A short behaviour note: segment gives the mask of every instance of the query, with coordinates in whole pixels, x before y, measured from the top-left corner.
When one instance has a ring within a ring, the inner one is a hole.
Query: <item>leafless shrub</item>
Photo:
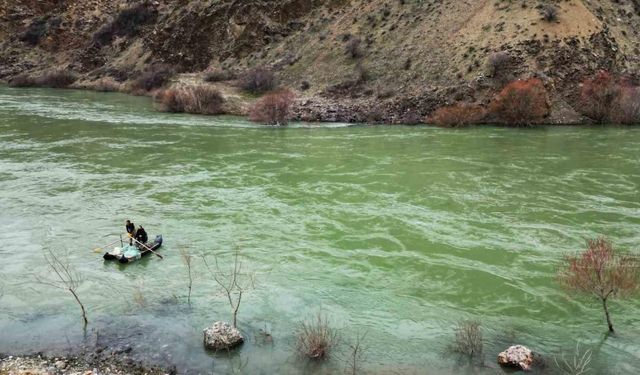
[[[36,46],[40,41],[47,33],[49,28],[46,16],[41,18],[38,18],[32,21],[25,32],[20,36],[20,40],[32,46]]]
[[[230,81],[236,79],[237,75],[233,72],[224,70],[215,70],[206,73],[204,79],[207,82],[217,82]]]
[[[145,307],[147,305],[147,301],[144,295],[143,289],[144,285],[141,281],[134,286],[133,293],[133,300],[137,305],[141,307]]]
[[[37,80],[36,77],[26,74],[20,74],[16,76],[9,80],[8,85],[11,87],[33,87],[38,86]]]
[[[598,123],[605,123],[611,121],[611,111],[620,95],[620,86],[613,75],[606,71],[600,71],[593,77],[584,80],[581,85],[580,102],[584,114]]]
[[[221,94],[215,88],[208,86],[191,86],[185,87],[166,89],[158,91],[154,96],[154,101],[158,109],[165,112],[202,114],[209,115],[213,115],[222,113],[222,107],[224,100]]]
[[[509,65],[511,61],[511,56],[508,52],[504,51],[500,51],[490,55],[487,61],[488,71],[489,69],[489,75],[493,77],[500,76],[504,75],[506,69]]]
[[[135,36],[138,32],[140,27],[153,21],[157,15],[157,11],[149,4],[143,3],[134,6],[130,8],[124,9],[116,16],[114,20],[101,27],[93,36],[93,41],[99,46],[107,45],[111,43],[115,37],[128,36]]]
[[[455,332],[454,342],[452,346],[452,351],[472,358],[480,356],[483,352],[483,337],[481,329],[481,325],[479,321],[470,320],[458,322]]]
[[[193,258],[189,251],[184,248],[183,247],[180,251],[181,259],[187,270],[188,276],[188,302],[190,305],[190,298],[191,296],[193,279],[192,274],[192,260]]]
[[[236,248],[233,255],[233,265],[227,272],[220,267],[217,256],[214,255],[215,262],[213,266],[209,265],[207,258],[203,256],[204,263],[214,280],[222,289],[224,294],[227,298],[232,311],[233,326],[237,328],[237,317],[244,293],[255,287],[255,274],[252,272],[245,272],[242,267],[242,261],[240,257],[240,250]]]
[[[101,92],[115,92],[120,91],[121,85],[120,83],[116,82],[113,78],[109,77],[103,77],[99,79],[91,82],[87,82],[76,84],[76,88],[77,87],[84,89],[96,91]]]
[[[547,4],[543,6],[541,10],[541,14],[544,20],[548,22],[553,22],[557,20],[558,15],[558,11],[557,7],[551,4]]]
[[[549,112],[549,104],[547,92],[542,81],[536,78],[514,81],[506,85],[492,101],[489,108],[490,112],[499,122],[509,125],[528,125],[541,122]]]
[[[56,88],[66,88],[72,84],[78,79],[77,75],[70,71],[66,70],[56,70],[45,73],[37,79],[39,86],[45,87]]]
[[[567,255],[558,270],[558,280],[561,285],[572,291],[594,296],[602,303],[609,330],[613,334],[614,329],[607,306],[608,299],[613,296],[626,297],[636,294],[640,291],[640,263],[636,256],[620,254],[613,246],[611,242],[603,237],[587,241],[587,249],[575,255]]]
[[[619,95],[613,106],[611,116],[611,121],[620,124],[640,124],[640,87],[626,86],[620,89]]]
[[[286,89],[282,89],[268,94],[257,101],[251,109],[249,117],[251,121],[269,125],[285,125],[288,123],[290,115],[290,109],[295,97],[292,91]]]
[[[238,86],[247,91],[257,94],[267,92],[275,89],[277,85],[275,74],[271,69],[264,67],[257,67],[242,74],[239,79]]]
[[[439,108],[429,117],[428,122],[434,123],[435,125],[443,127],[455,127],[466,126],[479,123],[486,115],[486,110],[481,106],[477,104],[465,103],[456,103],[452,105]]]
[[[581,375],[585,374],[591,370],[589,367],[592,359],[592,352],[590,349],[583,351],[580,350],[579,343],[576,343],[576,347],[574,353],[568,358],[566,358],[564,353],[559,357],[554,357],[554,361],[558,369],[562,374],[573,375]]]
[[[69,261],[68,255],[67,253],[59,255],[50,249],[46,249],[44,253],[44,258],[51,272],[45,277],[38,277],[37,280],[41,284],[50,286],[57,289],[68,291],[74,298],[81,309],[85,329],[89,321],[88,320],[85,308],[78,295],[77,290],[83,280],[81,274],[75,270]]]
[[[364,346],[363,343],[366,339],[367,332],[362,334],[358,332],[353,342],[349,344],[350,351],[347,360],[347,366],[344,373],[351,375],[355,375],[359,373],[360,364],[366,360],[366,355],[367,347]]]
[[[168,65],[160,64],[158,65],[153,65],[145,71],[132,83],[131,88],[133,93],[144,93],[161,87],[168,83],[171,78],[175,73],[174,69]]]
[[[333,349],[339,344],[339,337],[337,331],[330,326],[327,316],[318,313],[314,318],[307,322],[301,322],[296,337],[296,349],[299,356],[312,360],[323,360],[329,358]]]
[[[362,57],[361,43],[361,39],[356,37],[351,37],[345,45],[345,51],[348,56],[354,59],[356,59]]]

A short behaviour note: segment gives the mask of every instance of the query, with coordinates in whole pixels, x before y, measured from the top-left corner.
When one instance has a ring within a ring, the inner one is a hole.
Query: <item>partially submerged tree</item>
[[[88,320],[85,308],[78,295],[77,290],[83,279],[81,275],[73,267],[70,263],[68,258],[68,254],[59,255],[50,249],[46,249],[44,254],[44,258],[51,271],[46,278],[38,278],[38,281],[42,284],[70,292],[81,309],[85,329],[89,321]]]
[[[255,278],[254,273],[243,271],[240,255],[240,251],[237,247],[233,255],[233,266],[228,270],[224,270],[219,264],[217,256],[214,256],[215,263],[212,267],[208,263],[206,257],[203,257],[205,265],[211,274],[216,283],[222,288],[224,294],[227,298],[232,311],[233,327],[237,329],[237,317],[244,293],[255,287]]]
[[[358,332],[355,337],[354,341],[348,345],[350,350],[347,360],[347,366],[345,370],[345,374],[356,375],[360,372],[360,364],[366,360],[365,355],[366,355],[367,347],[362,344],[366,340],[367,332],[362,333]]]
[[[558,272],[558,280],[563,286],[572,291],[595,296],[602,304],[608,326],[609,332],[615,332],[610,316],[607,303],[610,297],[616,296],[621,297],[628,297],[640,291],[640,263],[637,257],[632,255],[621,254],[613,247],[612,243],[603,237],[587,241],[587,249],[575,255],[567,255],[564,260]]]
[[[180,252],[183,263],[187,269],[188,277],[188,302],[190,305],[190,300],[192,289],[193,278],[192,273],[192,255],[188,252],[190,251],[183,249],[180,250]]]

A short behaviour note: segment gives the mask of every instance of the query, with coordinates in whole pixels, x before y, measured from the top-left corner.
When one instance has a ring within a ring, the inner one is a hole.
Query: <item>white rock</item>
[[[243,343],[244,339],[240,331],[233,327],[228,323],[220,321],[216,321],[211,328],[210,326],[204,330],[204,343],[206,347],[215,350],[219,350],[230,349]]]
[[[525,371],[530,370],[533,363],[533,355],[532,351],[528,348],[524,346],[520,345],[516,345],[510,347],[498,355],[498,362],[500,365],[517,368]]]
[[[56,368],[62,370],[60,369],[65,369],[67,367],[67,363],[63,361],[59,360],[60,361],[56,361],[54,365],[55,365]]]

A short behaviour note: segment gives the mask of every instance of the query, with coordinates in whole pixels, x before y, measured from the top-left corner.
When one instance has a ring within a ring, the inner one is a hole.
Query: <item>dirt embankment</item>
[[[259,66],[269,67],[276,72],[281,84],[296,90],[299,98],[294,111],[297,118],[306,120],[397,123],[421,121],[439,107],[459,101],[487,104],[506,82],[520,78],[538,77],[543,81],[551,99],[551,112],[546,121],[553,123],[583,123],[578,100],[579,84],[584,78],[604,69],[637,81],[640,68],[640,3],[636,0],[542,0],[530,2],[445,0],[441,1],[393,0],[248,0],[169,1],[91,0],[7,0],[0,12],[0,79],[7,80],[23,72],[35,74],[55,68],[70,69],[82,75],[85,82],[108,78],[120,83],[135,79],[152,65],[169,64],[181,73],[173,82],[205,84],[203,71],[242,71]],[[232,93],[241,103],[236,106],[241,113],[254,98],[240,95],[228,82],[217,82],[223,92]],[[552,17],[546,17],[550,8],[554,9]]]

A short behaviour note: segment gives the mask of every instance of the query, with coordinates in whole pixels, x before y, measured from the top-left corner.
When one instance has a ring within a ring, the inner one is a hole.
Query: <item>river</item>
[[[155,113],[149,99],[118,94],[0,87],[0,290],[0,352],[68,351],[96,341],[111,347],[131,346],[130,356],[157,364],[175,364],[183,373],[242,373],[257,374],[336,373],[345,367],[349,341],[359,332],[366,333],[362,368],[383,374],[417,374],[496,373],[495,356],[510,343],[526,344],[547,358],[549,373],[555,357],[576,347],[592,348],[594,373],[635,374],[640,366],[640,300],[613,300],[610,307],[617,335],[605,339],[606,326],[600,304],[589,298],[575,299],[555,284],[555,270],[564,254],[582,249],[585,239],[604,234],[623,250],[637,250],[640,240],[640,127],[571,127],[442,129],[427,127],[294,124],[286,129],[255,126],[241,119]],[[232,354],[207,352],[202,345],[202,329],[216,320],[230,320],[230,307],[201,260],[202,255],[228,262],[235,248],[241,251],[243,268],[255,276],[255,287],[243,296],[238,325],[249,339]],[[119,237],[127,218],[144,225],[150,235],[164,234],[163,260],[153,257],[125,266],[105,262],[95,248]],[[294,332],[300,321],[320,312],[328,317],[344,341],[328,364],[310,365],[296,358]],[[42,250],[65,252],[83,279],[78,292],[88,309],[89,327],[83,334],[79,308],[69,294],[36,281],[49,275]],[[469,318],[482,322],[486,366],[473,369],[448,352],[456,322]],[[195,276],[191,306],[187,302],[187,274],[178,250],[186,249],[194,255]],[[261,339],[260,329],[270,331],[274,341]]]

